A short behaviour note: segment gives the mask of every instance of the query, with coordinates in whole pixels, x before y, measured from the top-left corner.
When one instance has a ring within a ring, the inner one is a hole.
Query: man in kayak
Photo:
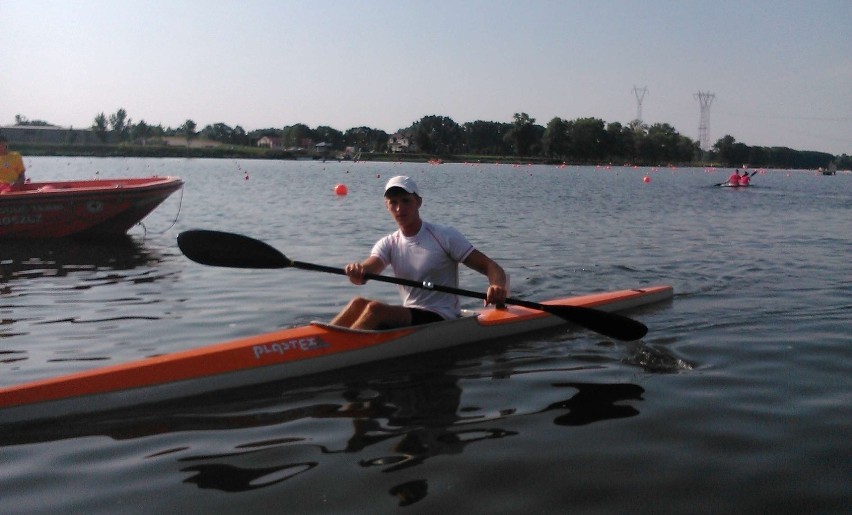
[[[7,140],[5,136],[0,135],[0,193],[11,190],[15,187],[24,184],[25,180],[25,169],[21,155],[17,152],[9,152],[7,146]]]
[[[738,186],[749,186],[750,182],[750,177],[748,173],[744,171],[742,175],[739,178]]]
[[[728,181],[728,185],[733,186],[739,186],[740,184],[740,174],[738,169],[736,169],[734,173],[729,177]]]
[[[455,228],[428,223],[420,218],[419,210],[423,202],[416,182],[407,176],[396,176],[387,181],[384,195],[386,208],[398,226],[398,230],[384,237],[373,246],[369,257],[359,263],[348,263],[344,269],[353,284],[362,285],[366,283],[365,273],[379,274],[390,264],[396,277],[458,288],[458,263],[462,263],[486,276],[489,281],[485,303],[501,305],[507,296],[507,279],[504,270],[493,260],[478,250]],[[393,328],[427,323],[459,317],[460,304],[457,296],[424,288],[399,286],[403,305],[391,305],[357,296],[332,320],[331,324],[359,329]]]

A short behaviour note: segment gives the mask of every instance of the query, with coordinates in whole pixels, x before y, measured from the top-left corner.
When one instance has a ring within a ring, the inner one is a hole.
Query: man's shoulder
[[[395,241],[399,239],[401,232],[399,230],[386,234],[383,236],[375,243],[374,247],[377,246],[386,245]]]
[[[432,236],[441,242],[442,248],[448,247],[467,250],[467,248],[472,247],[472,245],[464,235],[459,230],[452,226],[436,224],[423,225]]]
[[[433,232],[438,233],[461,233],[455,227],[448,225],[432,223],[424,220],[422,223],[424,228]]]

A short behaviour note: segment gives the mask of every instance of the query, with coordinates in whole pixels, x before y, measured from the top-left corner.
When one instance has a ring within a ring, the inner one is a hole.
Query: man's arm
[[[489,281],[489,287],[486,293],[486,304],[490,304],[501,305],[505,299],[507,294],[506,281],[506,274],[502,267],[493,260],[483,253],[477,250],[473,250],[463,263],[470,268],[486,276]]]
[[[379,274],[384,270],[385,266],[384,262],[379,258],[375,256],[370,256],[361,262],[348,264],[343,268],[353,284],[362,285],[366,283],[364,276],[366,273],[375,274]]]

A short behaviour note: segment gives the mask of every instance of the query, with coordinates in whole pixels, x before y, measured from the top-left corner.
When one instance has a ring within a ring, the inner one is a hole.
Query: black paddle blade
[[[243,235],[217,231],[196,229],[183,232],[177,236],[178,245],[183,254],[193,261],[205,265],[236,268],[253,268],[262,269],[285,268],[291,266],[290,260],[278,250],[264,242]]]
[[[543,310],[595,332],[612,338],[624,341],[634,341],[642,338],[648,333],[648,327],[641,323],[625,316],[596,309],[577,306],[561,306],[543,304]]]

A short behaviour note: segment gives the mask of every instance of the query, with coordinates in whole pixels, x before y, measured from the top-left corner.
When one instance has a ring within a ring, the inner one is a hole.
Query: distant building
[[[257,147],[267,147],[271,149],[275,148],[279,148],[283,147],[284,139],[280,137],[270,136],[262,136],[257,142]]]
[[[411,135],[400,133],[399,132],[390,136],[388,140],[388,152],[393,153],[410,152],[414,150],[411,140]]]
[[[102,142],[91,128],[81,129],[68,128],[50,125],[14,125],[0,127],[0,132],[12,143],[72,145],[86,145],[99,144]]]

